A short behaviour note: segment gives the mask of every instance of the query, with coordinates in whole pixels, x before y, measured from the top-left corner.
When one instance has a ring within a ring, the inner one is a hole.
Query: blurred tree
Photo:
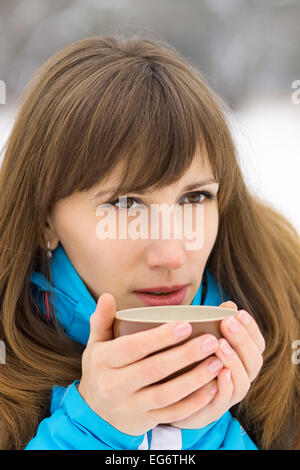
[[[300,21],[300,2],[296,0],[222,0],[154,0],[150,2],[139,0],[53,0],[49,1],[33,0],[0,0],[0,79],[4,80],[7,86],[7,103],[12,102],[18,97],[33,74],[46,59],[63,46],[80,38],[95,35],[112,34],[120,32],[126,35],[139,32],[154,38],[164,39],[179,50],[194,65],[202,72],[216,91],[234,108],[238,106],[251,95],[268,93],[289,94],[291,82],[300,77],[299,63]]]

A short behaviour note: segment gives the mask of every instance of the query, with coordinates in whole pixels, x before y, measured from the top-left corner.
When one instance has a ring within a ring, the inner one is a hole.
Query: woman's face
[[[147,305],[133,291],[161,286],[188,285],[185,297],[181,303],[187,305],[191,303],[200,285],[205,266],[216,239],[218,228],[218,200],[210,200],[204,195],[196,192],[207,191],[216,197],[219,186],[218,182],[201,185],[202,180],[214,179],[209,165],[202,167],[201,160],[196,156],[192,164],[181,179],[172,185],[156,191],[147,190],[144,194],[127,193],[127,204],[117,201],[115,209],[111,207],[101,216],[95,212],[100,205],[111,201],[109,193],[94,200],[97,193],[114,187],[118,181],[119,172],[115,172],[101,186],[97,185],[88,191],[77,192],[55,204],[47,220],[48,224],[45,230],[45,240],[50,242],[50,247],[53,251],[60,241],[75,269],[96,301],[101,294],[108,292],[112,294],[116,300],[117,310]],[[138,216],[129,215],[127,207],[137,208],[142,207],[140,214],[150,214],[154,204],[162,204],[178,208],[182,206],[183,214],[188,204],[190,211],[190,223],[192,219],[194,234],[197,222],[202,232],[202,245],[196,249],[190,249],[193,239],[186,237],[188,223],[181,216],[182,226],[182,237],[174,236],[174,218],[170,217],[170,233],[168,237],[162,235],[162,219],[160,218],[159,236],[155,238],[151,235],[154,223],[149,215],[149,236],[145,239],[134,239],[127,230],[123,240],[119,235],[119,228],[126,220],[128,227]],[[116,237],[112,239],[111,232],[107,239],[99,239],[99,221],[108,221],[108,214],[116,214]],[[184,189],[189,185],[196,183],[194,189]]]

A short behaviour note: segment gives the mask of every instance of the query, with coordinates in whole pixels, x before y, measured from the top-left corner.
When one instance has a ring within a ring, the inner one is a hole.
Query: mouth
[[[145,291],[134,291],[134,293],[138,298],[140,300],[145,304],[149,306],[179,305],[183,302],[186,296],[187,289],[188,285],[185,285],[178,288],[153,288],[153,291],[150,291],[150,289],[145,289]]]

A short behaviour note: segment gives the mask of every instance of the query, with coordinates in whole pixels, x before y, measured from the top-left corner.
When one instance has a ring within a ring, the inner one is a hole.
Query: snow
[[[300,124],[300,104],[296,105],[287,99],[272,99],[266,100],[260,99],[249,104],[235,114],[232,132],[239,152],[240,164],[246,181],[251,190],[268,202],[287,217],[300,233],[300,213],[299,209],[300,195],[300,186],[299,181],[300,171],[300,148],[299,144]]]

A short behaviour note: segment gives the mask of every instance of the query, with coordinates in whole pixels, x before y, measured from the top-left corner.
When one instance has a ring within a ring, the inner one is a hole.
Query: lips
[[[170,288],[165,288],[169,292],[164,295],[152,294],[147,291],[134,291],[135,295],[145,304],[149,306],[177,305],[181,304],[184,300],[186,296],[187,284],[181,288],[171,291],[170,292]],[[156,288],[156,292],[163,292],[163,288]],[[174,290],[174,285],[173,288]]]
[[[137,290],[135,290],[135,292],[148,293],[158,293],[156,292],[163,293],[167,293],[177,291],[188,285],[175,285],[173,286],[164,286],[154,287]]]

